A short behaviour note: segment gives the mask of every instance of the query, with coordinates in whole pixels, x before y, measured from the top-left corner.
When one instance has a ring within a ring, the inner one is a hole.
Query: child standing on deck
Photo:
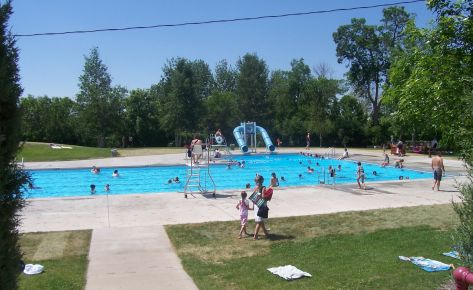
[[[237,210],[238,208],[240,213],[240,218],[241,228],[239,234],[239,240],[240,238],[241,240],[243,232],[246,236],[250,235],[247,232],[248,211],[248,210],[252,210],[255,208],[250,208],[249,205],[250,205],[249,200],[246,199],[247,195],[246,191],[242,191],[241,194],[241,199],[236,206]]]
[[[361,162],[358,162],[357,165],[358,165],[357,170],[357,182],[360,189],[361,189],[363,185],[363,189],[367,189],[365,187],[365,175],[363,165],[362,167]],[[362,184],[360,184],[360,179],[361,181]]]

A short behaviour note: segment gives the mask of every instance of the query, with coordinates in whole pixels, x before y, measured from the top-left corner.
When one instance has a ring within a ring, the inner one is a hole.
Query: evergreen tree
[[[235,92],[236,88],[237,71],[230,65],[228,64],[226,60],[222,60],[215,66],[215,77],[214,90],[218,92]]]
[[[15,159],[20,139],[20,122],[19,99],[22,92],[19,82],[18,65],[17,67],[18,53],[14,40],[7,28],[7,23],[12,11],[11,4],[9,0],[4,4],[0,4],[0,289],[17,289],[17,278],[19,274],[19,263],[21,256],[18,240],[19,240],[18,229],[20,221],[18,213],[24,204],[22,193],[22,186],[27,180],[27,175],[17,166]]]
[[[166,65],[163,70],[163,77],[158,85],[152,87],[151,92],[156,95],[158,101],[159,111],[159,117],[161,129],[166,132],[168,136],[174,135],[176,145],[181,145],[180,134],[186,131],[195,132],[200,117],[199,113],[201,104],[200,100],[199,91],[202,92],[201,88],[196,88],[196,73],[194,70],[193,62],[183,58],[171,59]]]
[[[111,87],[111,77],[106,66],[101,60],[99,56],[98,48],[93,48],[90,52],[89,56],[85,57],[85,61],[83,73],[79,78],[79,85],[80,91],[77,96],[77,100],[81,125],[83,136],[86,140],[96,139],[99,147],[105,146],[105,138],[119,129],[122,122],[123,106],[123,100],[127,91],[120,87]]]
[[[237,66],[239,70],[237,81],[237,92],[239,107],[243,121],[255,121],[261,125],[267,127],[267,116],[269,111],[268,104],[268,69],[265,61],[254,54],[246,54],[238,61]]]

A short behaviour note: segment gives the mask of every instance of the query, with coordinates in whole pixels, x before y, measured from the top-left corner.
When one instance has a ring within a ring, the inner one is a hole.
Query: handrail
[[[335,157],[335,148],[333,147],[329,147],[324,154],[324,156],[329,157]]]

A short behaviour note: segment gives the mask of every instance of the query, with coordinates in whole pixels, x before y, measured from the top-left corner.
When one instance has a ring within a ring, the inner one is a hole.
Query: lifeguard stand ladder
[[[256,153],[257,142],[256,137],[256,122],[248,122],[244,123],[241,123],[244,129],[244,133],[245,139],[246,144],[251,144],[247,147],[249,148],[249,152]],[[248,142],[248,138],[250,138],[250,142]]]
[[[186,199],[188,194],[198,193],[203,194],[212,193],[214,198],[216,193],[216,188],[215,183],[211,175],[210,170],[210,150],[202,150],[203,157],[197,165],[192,157],[187,161],[187,173],[186,182],[184,188],[184,196]],[[209,144],[209,140],[206,140],[206,144]]]

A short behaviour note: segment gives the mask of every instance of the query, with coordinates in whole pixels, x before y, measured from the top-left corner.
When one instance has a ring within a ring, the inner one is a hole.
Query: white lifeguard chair
[[[226,139],[223,135],[211,134],[209,136],[210,143],[209,148],[211,154],[210,157],[214,159],[218,158],[225,159],[232,159],[232,154],[228,145]],[[219,157],[215,156],[217,151],[218,152],[222,155]]]

